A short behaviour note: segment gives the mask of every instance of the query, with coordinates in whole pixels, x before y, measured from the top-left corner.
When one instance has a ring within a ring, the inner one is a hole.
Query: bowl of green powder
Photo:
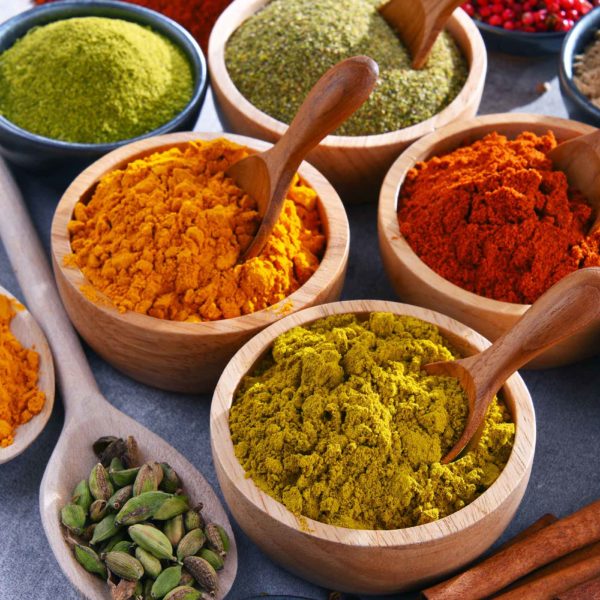
[[[380,81],[369,99],[344,125],[309,154],[308,159],[327,176],[347,203],[375,200],[385,172],[401,151],[417,139],[450,122],[475,115],[481,100],[487,63],[485,46],[477,28],[463,10],[457,9],[438,38],[424,69],[412,70],[410,54],[397,33],[377,11],[383,0],[235,0],[221,15],[210,36],[208,59],[211,80],[220,113],[229,130],[274,142],[282,136],[306,94],[325,71],[341,60],[358,54],[372,57],[379,65]]]
[[[38,7],[17,16],[0,25],[0,153],[15,163],[35,169],[67,163],[85,164],[118,147],[135,140],[179,130],[191,130],[196,122],[207,89],[207,69],[202,52],[190,34],[175,22],[156,12],[127,3],[106,1],[66,1]]]
[[[356,594],[388,594],[419,588],[471,562],[493,544],[512,519],[525,492],[532,465],[535,442],[535,416],[530,394],[518,373],[509,378],[490,407],[478,445],[447,465],[440,461],[462,433],[469,404],[457,378],[429,375],[421,368],[430,362],[450,360],[482,351],[490,343],[468,327],[440,313],[410,305],[374,300],[338,302],[307,309],[285,318],[256,335],[232,359],[217,384],[211,407],[211,438],[213,457],[222,492],[238,524],[266,554],[293,572],[321,586]]]

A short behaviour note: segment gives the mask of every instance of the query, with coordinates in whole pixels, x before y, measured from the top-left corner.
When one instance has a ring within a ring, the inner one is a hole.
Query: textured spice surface
[[[453,39],[446,32],[439,36],[425,68],[416,71],[410,68],[410,55],[395,32],[376,10],[382,0],[273,0],[261,11],[243,23],[227,43],[225,55],[227,68],[235,85],[252,104],[276,119],[289,123],[312,87],[325,72],[339,61],[362,53],[377,61],[380,71],[380,82],[367,102],[335,132],[341,135],[363,135],[384,133],[416,124],[435,115],[454,99],[464,84],[467,74],[467,65]]]
[[[487,415],[484,433],[477,448],[447,466],[439,462],[463,430],[468,410],[467,400],[456,378],[428,375],[420,368],[427,363],[456,357],[435,326],[414,318],[374,312],[362,323],[353,315],[338,315],[322,319],[308,326],[295,328],[278,337],[267,357],[260,362],[254,373],[243,378],[230,412],[230,427],[236,455],[247,473],[258,486],[293,512],[322,522],[351,528],[388,529],[408,527],[437,520],[469,504],[494,482],[509,458],[515,431],[505,407],[495,399]]]
[[[193,78],[191,67],[181,50],[166,38],[142,26],[122,20],[97,17],[83,17],[62,20],[33,29],[0,56],[0,114],[18,126],[36,134],[64,141],[84,143],[106,143],[135,137],[157,128],[169,121],[186,106],[192,96]]]
[[[600,32],[597,31],[593,41],[587,46],[582,54],[576,56],[573,65],[573,80],[579,90],[590,99],[593,104],[600,108]]]
[[[512,141],[497,133],[492,133],[471,145],[419,164],[407,174],[399,199],[399,220],[401,232],[418,256],[432,269],[451,282],[480,295],[504,301],[527,304],[532,303],[545,291],[567,274],[582,267],[600,266],[599,235],[587,236],[594,213],[580,192],[569,188],[565,173],[554,170],[547,153],[557,145],[551,131],[541,137],[526,131]]]
[[[42,410],[45,400],[45,394],[38,389],[39,356],[37,352],[22,347],[20,343],[10,331],[10,324],[15,314],[11,300],[4,295],[0,295],[0,447],[7,447],[13,443],[16,428],[25,423]]]
[[[226,168],[249,154],[245,148],[223,139],[210,142],[194,142],[137,160],[103,177],[88,204],[77,203],[69,228],[73,253],[68,262],[78,266],[94,287],[108,296],[121,311],[130,310],[155,317],[180,321],[199,321],[231,318],[263,309],[285,298],[307,281],[317,268],[325,245],[317,205],[317,193],[296,177],[288,193],[282,214],[261,255],[238,265],[240,254],[256,233],[260,219],[253,200],[224,175]]]

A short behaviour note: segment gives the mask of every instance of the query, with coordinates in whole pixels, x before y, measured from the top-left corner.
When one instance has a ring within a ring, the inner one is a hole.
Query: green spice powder
[[[437,39],[425,69],[412,70],[410,55],[397,34],[376,10],[382,0],[273,0],[262,10],[242,24],[229,40],[225,52],[226,66],[235,85],[250,102],[264,112],[285,123],[290,123],[306,95],[323,73],[339,61],[354,55],[366,54],[378,62],[380,70],[380,83],[364,106],[335,132],[340,135],[365,135],[386,133],[416,124],[437,114],[455,98],[465,83],[468,71],[467,63],[451,36],[444,32]]]
[[[64,141],[84,143],[109,143],[141,135],[166,123],[185,107],[192,95],[194,78],[190,64],[181,50],[165,37],[137,24],[117,19],[94,17],[82,17],[62,20],[33,29],[0,56],[0,114],[18,126],[33,133]]]
[[[335,315],[289,331],[277,338],[270,353],[242,380],[230,411],[230,428],[236,457],[257,486],[284,504],[293,513],[338,526],[369,529],[395,529],[427,523],[445,517],[475,500],[496,480],[508,460],[513,444],[515,427],[503,402],[493,399],[478,446],[447,466],[439,462],[456,442],[465,425],[469,404],[458,380],[451,377],[429,375],[421,369],[424,364],[458,357],[434,325],[414,318],[374,312],[365,322],[352,315]]]

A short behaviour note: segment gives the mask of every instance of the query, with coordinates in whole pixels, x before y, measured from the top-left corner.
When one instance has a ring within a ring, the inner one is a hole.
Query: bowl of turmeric
[[[593,131],[592,127],[575,121],[533,114],[499,114],[479,117],[446,127],[414,144],[399,157],[388,173],[381,190],[378,217],[380,252],[386,272],[396,292],[402,300],[443,312],[473,328],[493,342],[517,321],[535,300],[562,277],[577,269],[600,264],[599,236],[589,232],[596,213],[573,181],[568,181],[566,174],[555,167],[549,154],[559,143]],[[529,368],[544,368],[568,364],[598,352],[599,327],[591,327],[549,349],[528,364]]]
[[[235,0],[220,16],[211,34],[208,55],[209,72],[220,116],[230,131],[275,142],[283,135],[302,100],[319,77],[340,60],[359,54],[367,55],[379,63],[380,81],[370,98],[359,111],[332,135],[328,136],[308,156],[308,160],[320,170],[348,203],[376,201],[377,193],[386,172],[401,150],[417,139],[451,122],[475,116],[481,100],[487,65],[485,45],[473,21],[460,8],[455,11],[437,41],[424,68],[412,70],[409,53],[396,32],[378,12],[377,5],[385,3],[370,0],[268,0]]]
[[[71,321],[88,344],[112,365],[135,379],[163,389],[191,393],[211,391],[230,357],[252,336],[287,313],[339,298],[344,281],[349,249],[349,227],[345,210],[336,192],[317,170],[303,162],[291,186],[276,228],[259,256],[239,263],[243,251],[255,234],[260,221],[255,202],[223,174],[230,165],[253,152],[267,149],[271,144],[249,138],[227,134],[190,132],[150,138],[113,151],[84,170],[68,188],[58,204],[52,225],[52,257],[57,286]]]
[[[275,561],[315,584],[354,594],[387,594],[422,588],[473,560],[494,543],[513,517],[525,492],[532,465],[536,435],[534,410],[528,390],[518,373],[508,379],[491,405],[479,443],[452,463],[442,464],[441,459],[462,433],[469,405],[457,379],[445,376],[429,376],[421,367],[426,363],[478,353],[490,343],[470,328],[442,314],[416,306],[375,300],[337,302],[307,309],[287,317],[258,334],[237,353],[226,368],[216,388],[211,407],[211,439],[213,458],[220,485],[233,516],[248,536]]]

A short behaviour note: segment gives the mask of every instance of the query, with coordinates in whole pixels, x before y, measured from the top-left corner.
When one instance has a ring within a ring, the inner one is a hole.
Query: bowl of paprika
[[[388,173],[381,190],[378,212],[378,230],[380,251],[385,270],[396,292],[403,300],[442,312],[468,325],[493,341],[513,325],[540,295],[565,275],[579,268],[599,265],[598,236],[588,234],[595,212],[580,192],[569,184],[564,173],[555,169],[548,154],[557,143],[594,131],[590,126],[570,120],[540,115],[509,113],[478,117],[445,127],[415,143],[398,158]],[[599,329],[594,327],[561,342],[529,363],[528,368],[543,368],[567,364],[597,353]]]

